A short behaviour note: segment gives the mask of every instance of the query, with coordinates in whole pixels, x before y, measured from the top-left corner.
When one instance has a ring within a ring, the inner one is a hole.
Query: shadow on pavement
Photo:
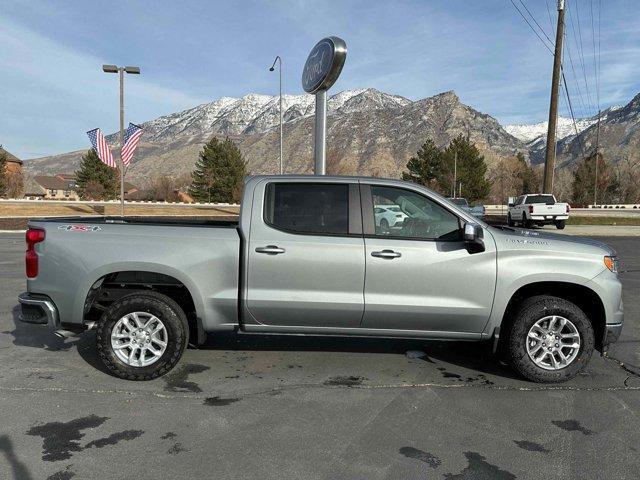
[[[0,450],[4,455],[13,472],[13,477],[17,480],[30,480],[33,478],[29,472],[25,464],[23,463],[16,457],[11,440],[7,435],[0,435]]]
[[[199,348],[203,350],[276,351],[306,351],[363,353],[404,354],[411,351],[420,351],[426,354],[417,360],[433,363],[436,368],[440,362],[476,371],[480,373],[515,379],[522,379],[509,368],[501,364],[491,350],[491,342],[433,341],[414,339],[369,338],[359,337],[302,336],[296,335],[269,335],[226,333],[218,333],[209,336],[206,343]],[[442,370],[443,376],[447,377],[446,370]]]
[[[398,339],[380,338],[283,335],[241,334],[224,332],[209,336],[206,343],[198,348],[202,350],[260,351],[305,351],[396,354],[403,355],[410,351],[420,351],[426,354],[416,360],[434,364],[444,378],[454,377],[458,375],[448,371],[445,365],[436,365],[440,362],[476,371],[480,373],[515,379],[520,379],[514,372],[507,367],[500,364],[492,353],[490,342],[428,341],[417,339]],[[66,351],[76,347],[81,358],[90,365],[103,373],[110,374],[97,357],[95,345],[95,331],[85,332],[74,338],[66,339],[57,337],[49,327],[24,324],[18,320],[21,307],[17,306],[13,308],[14,331],[1,332],[13,336],[13,345],[40,348],[49,351]]]

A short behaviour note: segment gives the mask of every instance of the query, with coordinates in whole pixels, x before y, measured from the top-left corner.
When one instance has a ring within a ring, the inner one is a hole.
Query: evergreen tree
[[[7,160],[7,156],[5,151],[1,149],[1,144],[0,147],[0,196],[5,195],[7,190]]]
[[[531,165],[527,163],[523,154],[519,152],[516,156],[518,163],[518,170],[517,177],[522,183],[521,189],[518,193],[519,195],[537,192],[540,188],[537,177]]]
[[[573,183],[573,188],[572,203],[576,206],[585,206],[593,203],[594,197],[594,189],[596,165],[596,159],[598,163],[597,202],[600,204],[617,202],[620,191],[620,184],[618,179],[612,175],[612,169],[610,163],[603,159],[602,153],[597,154],[593,153],[581,161],[576,170]]]
[[[195,200],[203,202],[230,202],[239,201],[240,193],[243,179],[246,174],[246,163],[240,151],[233,141],[227,137],[223,142],[214,137],[204,146],[195,165],[195,169],[192,173],[192,184],[189,190],[190,194]]]
[[[108,166],[101,161],[94,149],[90,149],[83,157],[79,169],[75,172],[76,176],[76,180],[79,196],[83,199],[97,200],[112,199],[117,198],[119,174],[117,170]]]
[[[437,189],[438,180],[442,175],[444,164],[444,160],[442,152],[431,139],[428,139],[421,147],[415,156],[411,157],[407,165],[408,172],[403,172],[402,177],[404,181],[409,181],[423,185],[433,189]]]
[[[462,195],[471,203],[485,198],[489,195],[491,188],[490,182],[486,179],[487,167],[484,157],[480,153],[476,146],[461,134],[451,141],[450,145],[443,151],[445,170],[439,180],[440,188],[446,195],[450,195],[452,187],[454,174],[454,164],[457,152],[456,181],[456,196],[459,189],[461,183],[462,185]]]

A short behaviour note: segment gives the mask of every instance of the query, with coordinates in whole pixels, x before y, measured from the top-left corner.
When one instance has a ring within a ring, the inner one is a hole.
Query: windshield
[[[525,203],[530,204],[540,204],[553,205],[555,204],[555,200],[553,196],[551,195],[528,195]]]
[[[393,212],[401,212],[401,208],[398,206],[393,206],[391,207],[387,207],[387,209]]]

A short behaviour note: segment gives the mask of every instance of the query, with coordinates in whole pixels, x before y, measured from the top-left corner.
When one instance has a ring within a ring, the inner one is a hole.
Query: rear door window
[[[278,229],[294,233],[308,234],[348,235],[349,225],[349,185],[321,183],[317,184],[305,183],[269,183],[266,188],[265,210],[264,215],[266,224]]]

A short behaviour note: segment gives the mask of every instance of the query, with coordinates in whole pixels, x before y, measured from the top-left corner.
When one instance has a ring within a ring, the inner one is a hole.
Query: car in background
[[[375,224],[383,231],[387,231],[391,228],[401,228],[407,216],[407,214],[403,212],[400,206],[396,205],[375,205],[374,210]]]
[[[485,214],[485,207],[482,205],[470,206],[465,198],[459,197],[455,197],[453,198],[448,198],[449,201],[464,211],[472,215],[477,218],[483,218]]]
[[[557,229],[565,229],[566,220],[569,218],[570,207],[568,203],[557,202],[556,198],[551,194],[526,194],[513,199],[509,199],[508,207],[507,222],[509,226],[515,226],[516,222],[521,223],[522,227],[529,228],[535,225],[554,224]]]

